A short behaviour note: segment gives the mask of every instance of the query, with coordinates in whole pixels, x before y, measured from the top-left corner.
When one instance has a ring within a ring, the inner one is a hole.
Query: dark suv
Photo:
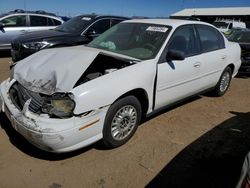
[[[11,48],[11,41],[16,37],[21,34],[28,32],[40,30],[45,30],[52,29],[59,25],[60,25],[64,22],[61,17],[59,17],[52,13],[50,13],[43,11],[26,11],[19,9],[12,11],[5,14],[1,14],[0,17],[0,49],[1,51],[6,50],[10,50]]]
[[[13,62],[18,61],[42,49],[56,47],[70,46],[83,44],[87,44],[100,34],[102,33],[111,27],[122,21],[129,19],[125,17],[113,16],[105,16],[103,15],[101,16],[93,14],[91,15],[82,15],[72,18],[68,21],[52,30],[32,32],[21,35],[12,41],[12,54],[11,52]]]
[[[232,29],[230,35],[228,36],[228,40],[231,41],[239,43],[239,44],[241,48],[241,62],[242,60],[241,66],[238,72],[238,75],[241,76],[250,76],[250,29],[243,29],[237,28],[239,29]]]

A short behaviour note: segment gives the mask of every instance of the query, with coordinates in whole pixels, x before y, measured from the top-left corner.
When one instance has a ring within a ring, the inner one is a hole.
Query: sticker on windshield
[[[87,21],[91,20],[91,18],[87,17],[83,17],[82,20],[86,20]]]
[[[160,32],[164,32],[164,34],[167,30],[168,32],[168,28],[164,27],[150,26],[145,30],[148,31]]]

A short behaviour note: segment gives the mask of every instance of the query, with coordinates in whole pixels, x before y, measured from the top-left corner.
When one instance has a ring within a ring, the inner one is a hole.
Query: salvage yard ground
[[[72,153],[55,155],[41,151],[32,146],[12,129],[10,123],[4,114],[0,113],[0,187],[23,187],[27,188],[32,187],[64,188],[83,187],[158,187],[162,186],[167,187],[235,187],[245,155],[250,149],[250,78],[234,78],[228,92],[222,98],[215,98],[208,95],[202,95],[191,99],[184,103],[161,112],[153,117],[146,119],[139,128],[131,141],[118,149],[107,150],[98,143]],[[9,76],[9,57],[0,57],[0,82]]]

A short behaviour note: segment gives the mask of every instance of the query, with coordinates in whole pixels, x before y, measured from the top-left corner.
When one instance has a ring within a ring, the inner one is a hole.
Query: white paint
[[[136,89],[143,89],[147,95],[149,106],[146,113],[153,112],[154,86],[157,73],[155,110],[159,108],[194,94],[210,87],[215,86],[224,68],[231,64],[235,66],[233,74],[235,76],[240,66],[240,48],[238,44],[229,42],[224,37],[226,49],[200,54],[195,56],[189,57],[182,61],[173,61],[172,64],[165,62],[157,65],[159,58],[166,44],[171,36],[169,36],[164,43],[162,48],[154,59],[138,62],[130,66],[114,71],[73,88],[76,82],[99,53],[103,53],[109,55],[119,58],[131,58],[126,56],[105,51],[86,47],[74,47],[43,50],[19,62],[15,68],[14,75],[14,79],[4,81],[0,87],[0,100],[8,107],[9,111],[2,109],[11,120],[13,127],[29,141],[40,148],[46,150],[54,152],[62,152],[71,151],[88,145],[102,138],[102,133],[105,117],[109,108],[116,100],[129,91]],[[23,111],[19,111],[12,102],[8,92],[10,87],[16,80],[23,84],[27,89],[49,95],[55,92],[67,92],[72,93],[72,97],[76,104],[73,114],[82,114],[89,111],[93,111],[86,116],[76,116],[66,119],[58,119],[50,118],[45,114],[40,115],[31,112],[26,107]],[[184,24],[203,24],[201,22],[166,20],[146,20],[131,20],[125,22],[140,23],[152,23],[172,26],[172,34],[175,28]],[[38,84],[41,79],[43,84],[50,80],[53,80],[51,87],[40,87],[30,83]],[[79,129],[98,120],[100,120],[91,126],[79,131]],[[199,62],[199,66],[195,65]]]

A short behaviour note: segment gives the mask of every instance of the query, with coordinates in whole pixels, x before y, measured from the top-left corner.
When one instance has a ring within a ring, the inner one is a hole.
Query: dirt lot
[[[140,126],[132,140],[122,147],[111,150],[105,150],[99,142],[82,150],[66,154],[55,155],[40,151],[31,145],[12,129],[9,122],[4,114],[0,114],[0,187],[8,188],[17,187],[38,187],[58,188],[83,187],[195,187],[234,187],[239,175],[241,166],[245,155],[250,149],[250,79],[242,78],[234,78],[227,94],[219,99],[204,95],[195,98],[158,114],[148,119]],[[2,58],[0,60],[0,82],[9,76],[8,65],[9,58]]]

